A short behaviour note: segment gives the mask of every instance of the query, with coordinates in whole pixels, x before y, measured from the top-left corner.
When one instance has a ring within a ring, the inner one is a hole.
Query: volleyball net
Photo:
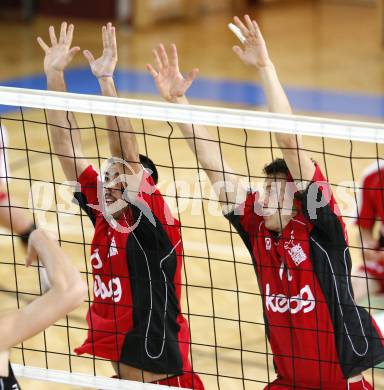
[[[208,126],[211,135],[219,146],[223,157],[249,187],[262,191],[265,177],[262,168],[281,154],[273,136],[275,132],[304,135],[305,148],[319,165],[331,185],[349,233],[349,242],[354,268],[366,262],[360,231],[356,224],[362,180],[368,168],[380,170],[383,161],[384,127],[378,124],[296,116],[278,115],[262,112],[198,106],[189,106],[155,102],[0,87],[0,126],[7,130],[9,141],[4,147],[7,156],[2,181],[3,189],[8,192],[10,211],[15,207],[28,210],[36,225],[54,232],[63,248],[81,272],[89,287],[88,299],[82,306],[39,335],[14,348],[12,354],[16,374],[29,379],[62,383],[66,385],[108,389],[155,389],[161,386],[110,379],[114,373],[109,361],[89,355],[76,355],[74,349],[82,344],[87,334],[86,314],[94,298],[94,285],[90,255],[94,227],[73,200],[74,185],[66,180],[50,142],[47,109],[74,112],[79,124],[85,156],[97,170],[110,157],[105,115],[131,118],[141,153],[153,159],[159,173],[158,187],[175,217],[180,221],[183,247],[182,294],[181,310],[190,325],[190,357],[193,371],[199,374],[207,389],[262,389],[276,378],[272,352],[264,329],[263,304],[252,260],[239,235],[224,217],[213,188],[179,129],[177,123]],[[3,228],[0,232],[0,291],[2,307],[10,309],[23,306],[42,293],[38,267],[24,268],[25,251],[16,236]],[[384,302],[379,290],[373,297],[368,293],[358,302],[380,320]],[[366,373],[367,380],[384,385],[384,372],[378,367]],[[367,286],[371,275],[364,273]],[[377,185],[375,191],[384,191],[384,187]]]

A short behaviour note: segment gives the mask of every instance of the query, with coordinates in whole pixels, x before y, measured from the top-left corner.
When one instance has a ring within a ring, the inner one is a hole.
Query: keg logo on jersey
[[[265,299],[266,309],[269,311],[284,313],[289,311],[292,314],[296,314],[302,310],[305,313],[309,313],[315,308],[316,304],[314,296],[309,286],[307,285],[300,290],[299,294],[296,295],[289,298],[283,294],[270,294],[270,286],[268,283],[266,286]]]
[[[102,281],[99,275],[95,275],[94,280],[94,293],[95,297],[100,297],[104,300],[111,297],[114,302],[120,302],[122,295],[122,290],[120,278],[116,277],[111,279],[107,285]]]
[[[272,242],[270,237],[265,237],[265,246],[266,250],[270,251],[271,250]]]

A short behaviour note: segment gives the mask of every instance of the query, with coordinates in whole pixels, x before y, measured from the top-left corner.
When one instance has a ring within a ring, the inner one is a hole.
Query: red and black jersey
[[[364,171],[361,181],[361,187],[359,195],[358,214],[357,224],[363,228],[371,230],[377,220],[380,220],[383,225],[384,221],[384,169],[383,164],[379,164],[375,162]]]
[[[351,260],[343,221],[339,215],[337,205],[319,168],[317,166],[312,182],[298,197],[297,213],[278,236],[265,228],[257,193],[250,193],[243,206],[228,214],[227,218],[237,230],[247,246],[252,256],[263,302],[263,308],[266,330],[274,356],[274,363],[279,379],[288,385],[296,384],[304,388],[327,389],[346,389],[346,378],[354,376],[384,360],[384,350],[382,337],[367,311],[356,305],[350,281]],[[311,197],[316,201],[320,201],[324,195],[328,202],[325,207],[316,208],[309,204]]]
[[[101,183],[95,170],[90,165],[80,176],[78,180],[81,186],[81,193],[76,193],[75,197],[93,222],[95,230],[91,248],[91,262],[94,280],[94,299],[87,316],[89,329],[87,339],[75,352],[79,354],[87,353],[127,364],[137,368],[156,373],[165,373],[169,375],[179,375],[191,369],[188,357],[190,336],[187,321],[182,315],[180,306],[182,255],[182,246],[179,221],[174,219],[160,192],[156,188],[153,193],[141,192],[138,199],[150,210],[152,221],[142,209],[134,205],[129,205],[124,214],[116,223],[123,227],[136,227],[130,231],[125,231],[108,222],[101,211],[94,207],[99,204],[98,195],[102,196]],[[152,179],[145,174],[143,183],[155,188]]]
[[[11,365],[9,363],[9,372],[8,377],[1,377],[0,375],[0,390],[21,390],[21,388],[18,383],[16,378],[13,372]]]

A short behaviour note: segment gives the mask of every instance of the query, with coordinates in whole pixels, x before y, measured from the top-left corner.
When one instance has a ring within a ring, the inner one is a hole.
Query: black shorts
[[[378,248],[383,248],[384,246],[384,235],[380,234],[380,237],[378,241]]]
[[[5,390],[21,390],[20,386],[17,381],[12,369],[11,365],[9,363],[9,376],[7,377],[0,377],[0,389]]]

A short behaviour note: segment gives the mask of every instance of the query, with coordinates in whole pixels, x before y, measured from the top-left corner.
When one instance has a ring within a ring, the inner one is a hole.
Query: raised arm
[[[205,126],[194,125],[179,123],[178,125],[187,141],[189,146],[197,158],[200,164],[205,171],[215,190],[220,202],[225,205],[233,205],[244,202],[246,190],[241,187],[239,177],[234,174],[231,168],[223,158],[218,141],[213,138]],[[169,102],[183,104],[189,104],[185,94],[188,89],[197,75],[199,69],[193,69],[186,78],[180,73],[177,49],[175,44],[171,44],[171,55],[170,60],[164,47],[161,43],[153,52],[155,67],[147,63],[147,69],[153,77],[157,87],[163,99]]]
[[[28,266],[38,257],[45,267],[51,288],[45,294],[23,308],[6,313],[0,314],[0,329],[2,336],[0,339],[0,351],[4,351],[37,334],[56,322],[61,318],[81,304],[85,298],[87,293],[87,286],[83,281],[78,270],[72,264],[64,252],[59,246],[56,240],[52,239],[45,231],[38,229],[30,234],[26,264]]]
[[[255,67],[259,75],[266,97],[268,109],[271,112],[285,114],[291,114],[292,112],[289,102],[279,80],[274,66],[269,56],[264,39],[256,22],[247,15],[244,18],[244,23],[237,17],[233,18],[235,23],[246,39],[242,48],[234,45],[233,50],[244,64]],[[294,179],[298,181],[310,181],[313,177],[315,167],[307,153],[303,148],[303,144],[302,137],[289,134],[276,133],[276,140],[283,154],[284,161],[285,160]]]
[[[89,50],[85,50],[83,54],[89,62],[93,74],[98,80],[102,95],[106,96],[117,97],[117,93],[114,82],[113,75],[118,60],[117,51],[116,34],[115,27],[110,23],[102,27],[103,54],[97,60]],[[128,118],[122,117],[107,116],[107,124],[110,150],[112,156],[121,158],[127,162],[131,168],[133,172],[126,172],[126,174],[141,172],[141,166],[139,163],[139,149],[136,137],[131,123]]]
[[[84,157],[81,144],[81,140],[79,128],[73,113],[69,112],[53,110],[48,110],[48,120],[50,129],[51,139],[55,152],[59,159],[67,180],[76,181],[78,177],[89,164]],[[73,36],[74,27],[71,23],[67,28],[67,23],[63,22],[61,26],[60,36],[58,41],[53,26],[49,26],[49,32],[51,44],[50,48],[41,37],[36,38],[39,44],[45,53],[44,64],[44,69],[47,80],[47,89],[53,91],[66,92],[66,85],[64,77],[64,71],[75,55],[81,49],[78,47],[71,47]]]

